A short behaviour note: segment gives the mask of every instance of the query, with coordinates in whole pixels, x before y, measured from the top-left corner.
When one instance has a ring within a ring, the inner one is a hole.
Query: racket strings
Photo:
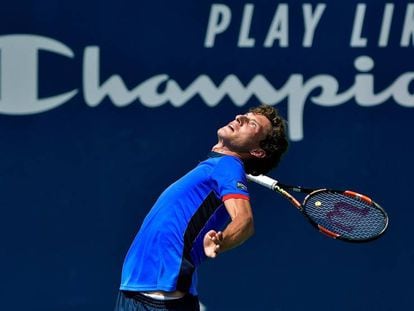
[[[387,224],[387,220],[386,216],[381,209],[377,208],[374,203],[371,204],[362,200],[339,193],[325,191],[321,191],[310,195],[305,201],[304,206],[305,212],[312,221],[322,226],[330,231],[338,234],[343,237],[351,239],[360,240],[368,239],[377,236],[383,232]]]

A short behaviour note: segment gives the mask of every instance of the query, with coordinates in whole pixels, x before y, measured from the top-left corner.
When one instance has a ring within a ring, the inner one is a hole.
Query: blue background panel
[[[317,233],[283,198],[255,184],[249,184],[255,216],[256,234],[242,246],[206,263],[199,271],[200,299],[207,310],[269,310],[284,311],[329,309],[338,311],[363,310],[389,311],[414,309],[413,292],[414,251],[411,240],[411,220],[414,216],[410,198],[413,172],[414,68],[414,3],[401,1],[279,2],[259,0],[247,2],[141,1],[45,1],[10,1],[3,4],[0,17],[0,207],[2,214],[0,258],[2,279],[0,290],[4,309],[55,311],[112,310],[118,289],[123,258],[146,213],[163,189],[204,159],[216,140],[217,129],[248,109],[264,101],[277,107],[287,119],[290,132],[290,148],[279,167],[271,176],[287,183],[316,187],[349,188],[370,195],[386,209],[390,217],[390,229],[381,239],[365,244],[351,244],[335,241]],[[209,30],[221,25],[212,45],[206,46]],[[274,37],[271,47],[265,47],[266,38]],[[313,36],[309,37],[312,19],[315,23]]]

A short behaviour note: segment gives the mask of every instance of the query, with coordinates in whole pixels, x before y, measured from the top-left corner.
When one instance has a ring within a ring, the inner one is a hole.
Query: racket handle
[[[274,190],[275,187],[278,183],[278,181],[271,178],[267,176],[263,175],[254,176],[249,174],[246,175],[246,176],[248,180],[252,181],[263,186],[272,190]]]

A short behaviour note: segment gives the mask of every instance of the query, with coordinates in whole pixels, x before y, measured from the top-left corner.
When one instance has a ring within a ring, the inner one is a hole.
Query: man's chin
[[[227,126],[223,126],[225,127],[221,127],[217,132],[219,134],[226,134],[228,135],[234,133],[234,131],[231,127]]]
[[[223,127],[217,130],[217,135],[220,137],[226,136],[227,132],[225,127]]]

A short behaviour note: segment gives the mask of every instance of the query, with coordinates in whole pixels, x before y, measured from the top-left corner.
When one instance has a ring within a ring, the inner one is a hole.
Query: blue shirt
[[[245,172],[241,160],[235,157],[212,152],[210,157],[166,189],[161,195],[145,219],[128,252],[124,262],[120,289],[134,291],[173,291],[178,290],[197,295],[196,284],[196,269],[206,258],[203,247],[203,237],[210,229],[222,230],[231,219],[223,203],[227,199],[234,198],[250,199],[247,189]]]

